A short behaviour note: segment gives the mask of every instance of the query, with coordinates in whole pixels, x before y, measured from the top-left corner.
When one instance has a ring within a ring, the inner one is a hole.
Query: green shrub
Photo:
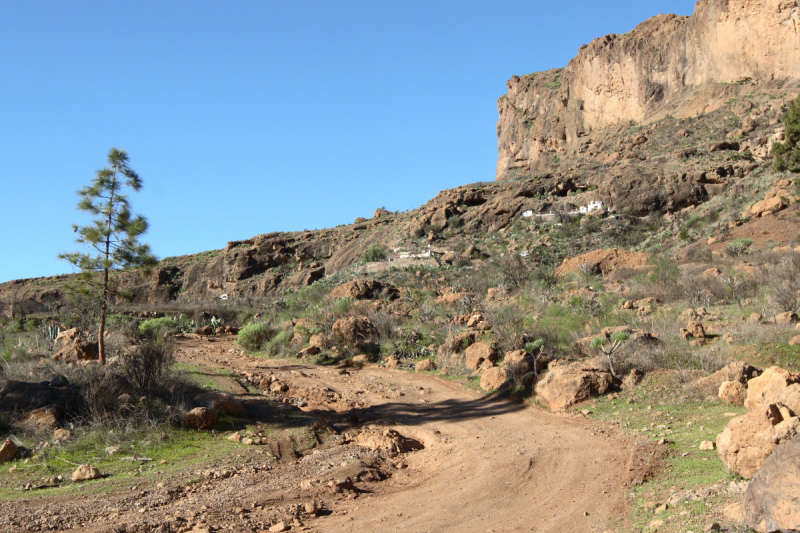
[[[170,317],[162,317],[145,321],[140,324],[138,329],[141,336],[148,338],[153,338],[162,330],[173,332],[177,329],[177,325],[174,319]]]
[[[362,263],[376,262],[386,260],[386,249],[382,246],[376,243],[370,246],[364,253],[362,256]]]
[[[726,249],[726,253],[731,257],[737,257],[742,255],[746,253],[753,241],[750,239],[737,239],[727,244]]]
[[[783,171],[788,170],[792,172],[800,172],[800,143],[800,95],[793,103],[782,119],[785,126],[785,142],[775,142],[772,146],[771,152],[775,157],[773,164],[774,168],[778,171]]]
[[[462,226],[463,222],[461,216],[457,215],[454,215],[447,219],[447,226],[451,228],[457,228]]]
[[[241,328],[238,334],[238,343],[247,350],[252,351],[256,351],[262,348],[270,339],[274,335],[274,331],[266,324],[262,323],[252,323]]]

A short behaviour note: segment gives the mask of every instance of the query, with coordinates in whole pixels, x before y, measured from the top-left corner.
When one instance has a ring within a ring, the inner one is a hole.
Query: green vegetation
[[[157,336],[157,334],[165,332],[174,332],[177,328],[177,323],[172,317],[162,317],[147,320],[141,323],[138,327],[139,334],[143,337],[149,338],[153,338]]]
[[[78,252],[59,254],[60,258],[66,260],[81,271],[80,285],[76,285],[76,291],[85,296],[99,300],[101,309],[98,335],[100,363],[105,365],[105,325],[110,298],[116,294],[116,284],[111,276],[118,270],[155,266],[156,260],[147,244],[140,244],[137,239],[148,230],[148,222],[143,216],[131,214],[127,195],[122,192],[125,187],[137,192],[142,188],[142,180],[129,166],[129,155],[123,150],[112,148],[108,155],[108,166],[97,172],[91,186],[85,187],[77,192],[81,198],[77,208],[95,217],[90,225],[82,226],[74,225],[72,229],[79,234],[76,242],[88,246],[97,252],[82,253]]]
[[[379,244],[375,243],[370,246],[362,255],[362,263],[376,262],[385,260],[387,255],[385,247]]]
[[[265,323],[259,322],[247,325],[240,329],[238,336],[238,343],[248,351],[259,351],[276,333]]]
[[[781,171],[800,172],[800,130],[800,96],[793,102],[788,111],[783,117],[783,121],[785,128],[785,142],[775,142],[772,147],[771,154],[775,156],[774,167],[777,171]]]

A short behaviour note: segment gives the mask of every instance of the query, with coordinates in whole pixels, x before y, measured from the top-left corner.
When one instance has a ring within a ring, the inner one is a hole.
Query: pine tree
[[[108,153],[108,166],[98,171],[90,186],[81,188],[78,192],[80,199],[78,209],[91,215],[94,219],[86,226],[73,225],[73,230],[79,235],[75,242],[86,246],[92,250],[86,254],[81,252],[59,254],[59,258],[66,260],[81,271],[81,292],[99,299],[101,309],[98,336],[99,359],[102,365],[106,362],[104,337],[106,318],[110,297],[117,295],[118,284],[114,274],[120,270],[136,268],[148,269],[156,263],[156,259],[150,251],[149,245],[139,243],[138,238],[147,232],[148,223],[145,217],[131,213],[127,195],[122,192],[127,188],[138,193],[142,186],[142,180],[129,166],[128,154],[124,150],[113,148]]]
[[[773,163],[775,170],[782,171],[788,170],[792,172],[800,172],[800,96],[798,96],[782,119],[785,127],[785,142],[775,142],[772,146],[772,154],[776,157]]]

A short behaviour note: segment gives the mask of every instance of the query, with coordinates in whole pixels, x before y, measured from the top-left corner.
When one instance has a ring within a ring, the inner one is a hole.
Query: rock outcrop
[[[507,82],[508,92],[498,101],[499,119],[497,126],[499,149],[496,177],[500,179],[515,177],[514,170],[546,168],[552,157],[585,149],[586,135],[623,122],[648,123],[668,116],[696,116],[718,108],[751,83],[764,83],[779,79],[790,79],[800,77],[800,46],[797,34],[800,23],[800,8],[795,0],[701,0],[692,16],[660,15],[647,20],[628,33],[597,38],[582,49],[566,68],[513,77]],[[645,144],[649,139],[643,135],[631,144]]]
[[[607,369],[607,363],[600,357],[570,364],[551,367],[536,384],[535,389],[536,396],[545,402],[550,409],[561,409],[617,389],[619,382]]]
[[[752,528],[760,532],[791,531],[800,531],[800,437],[794,437],[791,441],[784,443],[768,458],[749,484],[745,493],[744,508],[748,524]]]

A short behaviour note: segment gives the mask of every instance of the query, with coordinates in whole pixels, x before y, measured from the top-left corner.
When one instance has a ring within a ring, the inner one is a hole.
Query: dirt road
[[[304,457],[285,456],[278,461],[266,460],[266,446],[241,446],[241,453],[210,466],[200,481],[188,484],[170,479],[143,490],[144,484],[108,494],[4,503],[9,523],[27,530],[26,518],[57,507],[53,520],[36,520],[34,530],[72,529],[102,532],[157,531],[161,532],[262,531],[283,522],[290,531],[349,532],[500,532],[519,531],[564,532],[618,531],[625,526],[627,487],[648,468],[646,448],[615,427],[597,423],[579,414],[552,414],[526,403],[520,404],[479,394],[438,376],[386,369],[372,365],[361,368],[322,367],[291,360],[268,360],[239,353],[232,337],[206,339],[193,336],[176,341],[178,361],[232,371],[242,379],[230,380],[248,405],[266,401],[291,409],[301,409],[338,434]],[[402,453],[382,448],[370,449],[340,433],[382,436],[388,428],[423,445],[423,449]],[[283,390],[269,398],[245,391],[246,380],[277,383]],[[280,445],[271,450],[281,456]]]

